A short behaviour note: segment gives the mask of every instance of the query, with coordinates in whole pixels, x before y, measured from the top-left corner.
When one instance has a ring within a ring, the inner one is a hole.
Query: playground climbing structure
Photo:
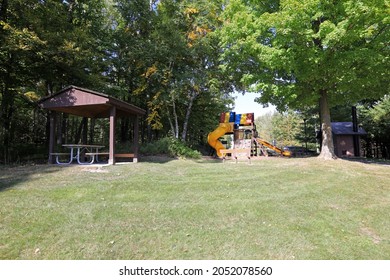
[[[215,130],[208,135],[208,144],[215,149],[218,157],[225,159],[227,155],[231,155],[237,162],[238,157],[246,156],[250,162],[251,157],[263,155],[268,156],[268,152],[267,149],[271,149],[280,155],[288,157],[291,156],[290,152],[281,149],[258,137],[258,135],[254,121],[254,113],[238,114],[234,112],[228,112],[224,113],[221,113],[219,125]],[[226,139],[221,140],[222,136]]]

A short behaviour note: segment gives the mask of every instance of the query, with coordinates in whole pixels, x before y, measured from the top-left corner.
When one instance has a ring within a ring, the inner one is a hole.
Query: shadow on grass
[[[152,155],[154,156],[148,155],[150,156],[141,156],[139,160],[141,162],[157,163],[164,164],[173,161],[180,160],[177,158],[172,157],[165,155]],[[199,159],[195,159],[189,158],[186,160],[193,161],[199,163],[206,163],[204,162],[211,163],[222,163],[222,159],[210,156],[203,156]]]
[[[390,160],[380,159],[361,158],[339,158],[342,160],[353,162],[357,162],[366,164],[381,165],[390,166]]]
[[[223,163],[223,162],[222,158],[219,158],[215,156],[202,156],[202,158],[201,159],[193,160],[199,163],[206,163],[204,162],[211,163]]]
[[[34,164],[29,165],[0,166],[0,192],[4,191],[22,183],[31,180],[33,176],[38,174],[44,176],[51,173],[57,172],[61,169],[58,166],[45,164],[40,164],[38,165]]]

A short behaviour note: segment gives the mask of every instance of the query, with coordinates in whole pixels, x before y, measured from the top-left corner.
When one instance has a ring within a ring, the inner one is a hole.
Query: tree
[[[49,95],[71,84],[89,88],[106,93],[148,110],[147,121],[141,123],[142,140],[163,137],[172,131],[176,137],[192,143],[197,141],[216,125],[219,113],[226,110],[226,104],[230,103],[231,80],[224,77],[219,65],[220,46],[215,31],[222,23],[220,15],[223,7],[223,0],[204,1],[182,0],[69,0],[65,1],[51,0],[0,0],[0,141],[1,157],[8,163],[12,150],[18,150],[19,146],[26,144],[33,146],[43,144],[47,137],[44,132],[48,124],[48,112],[39,110],[34,102],[44,95]],[[57,136],[59,141],[80,138],[82,125],[86,122],[63,114],[58,114],[57,125],[70,133]],[[131,138],[131,122],[122,119],[117,127],[121,132],[120,140],[127,141]],[[94,139],[92,126],[89,137]]]
[[[156,50],[158,46],[152,37],[156,19],[155,4],[156,1],[142,0],[129,1],[121,0],[114,0],[112,7],[112,14],[113,18],[111,39],[112,44],[108,50],[110,54],[109,67],[107,74],[110,86],[108,92],[117,97],[133,104],[147,109],[147,116],[151,114],[150,110],[147,105],[151,97],[151,92],[148,87],[149,83],[147,77],[148,69],[154,64]],[[129,137],[125,132],[129,131],[129,121],[124,119],[121,122],[121,141],[127,141]],[[146,139],[150,141],[152,137],[151,130],[151,124],[147,123],[145,128],[141,129],[143,136],[146,129]]]
[[[315,135],[314,122],[315,120],[307,116],[307,114],[300,112],[295,112],[291,110],[282,113],[276,112],[270,113],[257,117],[255,122],[259,137],[271,143],[275,140],[278,146],[291,146],[303,145],[306,143],[310,143],[312,148],[316,142]]]
[[[283,113],[276,113],[272,121],[273,127],[273,135],[276,141],[282,146],[295,146],[300,144],[297,140],[297,137],[300,132],[302,120],[298,114],[290,110],[290,111]]]
[[[355,102],[368,97],[380,97],[389,92],[389,50],[388,43],[390,38],[389,25],[389,5],[387,0],[347,0],[343,1],[325,0],[314,0],[300,1],[296,0],[264,1],[230,0],[224,14],[225,24],[221,34],[225,49],[222,58],[225,64],[224,69],[236,78],[238,88],[254,90],[262,94],[257,100],[262,103],[273,103],[280,109],[302,109],[310,105],[319,104],[321,120],[322,138],[322,148],[320,156],[325,159],[335,158],[330,119],[330,108],[335,105],[350,102]]]
[[[256,128],[259,137],[267,141],[272,143],[272,141],[276,139],[275,138],[273,132],[273,120],[276,114],[276,112],[270,112],[266,114],[261,116],[260,116],[255,119]]]
[[[29,16],[27,22],[34,22],[32,27],[41,39],[46,42],[42,51],[42,58],[39,67],[40,78],[46,89],[45,94],[50,94],[70,84],[87,87],[91,87],[96,90],[102,89],[106,78],[101,74],[107,71],[105,61],[107,61],[109,54],[107,50],[111,47],[109,40],[109,32],[111,23],[107,5],[105,0],[77,0],[61,1],[49,0],[47,1],[41,1]]]
[[[156,130],[162,130],[164,126],[169,126],[172,137],[186,141],[191,127],[196,128],[191,123],[202,123],[198,121],[190,122],[196,118],[205,119],[205,111],[212,115],[215,110],[223,110],[221,104],[226,102],[227,93],[231,91],[231,81],[224,78],[219,67],[219,56],[220,50],[218,38],[214,32],[221,24],[219,16],[222,10],[222,2],[217,0],[211,1],[182,1],[166,0],[160,2],[157,8],[157,19],[155,23],[155,29],[152,36],[153,42],[157,44],[154,63],[149,66],[144,75],[145,81],[141,89],[148,92],[151,96],[148,103],[150,111],[148,120]],[[196,106],[203,106],[200,111]]]
[[[0,136],[2,147],[2,151],[4,162],[9,162],[10,158],[10,147],[14,139],[14,130],[12,124],[17,107],[18,99],[23,99],[23,96],[18,89],[21,83],[30,84],[36,77],[36,61],[40,59],[41,53],[40,49],[44,43],[37,35],[34,31],[27,28],[22,23],[22,18],[17,14],[13,8],[22,5],[21,1],[12,1],[12,6],[6,1],[2,1],[0,11],[0,95],[1,109],[0,113],[1,131]]]
[[[371,104],[366,103],[359,106],[360,118],[363,126],[367,132],[366,143],[366,153],[367,157],[380,157],[379,154],[380,154],[382,158],[390,159],[390,96],[386,95],[383,99],[375,102],[370,102]]]
[[[297,112],[301,120],[300,125],[300,130],[296,138],[300,143],[305,144],[305,148],[312,150],[317,148],[319,143],[318,134],[320,127],[320,123],[318,111],[318,106],[312,106],[298,111]],[[351,110],[348,111],[351,113]],[[332,117],[332,121],[334,121],[333,119]]]
[[[2,127],[0,134],[3,149],[4,161],[8,163],[10,155],[9,149],[27,139],[31,139],[34,137],[23,137],[13,142],[15,137],[25,132],[24,126],[29,115],[34,124],[35,112],[34,102],[41,96],[50,94],[70,84],[76,84],[81,86],[92,87],[97,91],[102,85],[104,80],[105,64],[107,57],[105,50],[107,46],[106,36],[109,25],[109,18],[105,13],[105,0],[76,0],[63,1],[49,0],[45,1],[27,0],[18,0],[10,1],[2,0],[0,10],[0,98],[1,104],[0,119]]]

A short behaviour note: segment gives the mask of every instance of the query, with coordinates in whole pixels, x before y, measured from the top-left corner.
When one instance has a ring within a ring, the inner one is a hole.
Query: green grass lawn
[[[73,165],[69,167],[38,165],[11,167],[0,167],[0,259],[288,259],[390,259],[390,165],[355,162],[342,160],[322,161],[315,158],[300,159],[264,158],[249,165],[244,160],[236,164],[228,161],[224,164],[213,160],[162,160],[145,161],[135,164],[100,167]]]

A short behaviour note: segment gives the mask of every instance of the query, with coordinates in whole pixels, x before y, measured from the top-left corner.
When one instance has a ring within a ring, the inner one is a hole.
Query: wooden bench
[[[107,152],[86,152],[85,155],[88,156],[94,156],[105,155],[109,155],[109,153]]]
[[[91,152],[93,153],[85,153],[86,156],[107,156],[111,154],[109,152],[105,152],[101,153],[102,152],[95,153]],[[114,154],[114,157],[126,157],[130,158],[134,157],[134,154]]]
[[[50,153],[50,155],[55,156],[64,156],[69,155],[70,157],[70,153]]]
[[[123,158],[133,158],[134,156],[134,154],[132,153],[123,153],[119,154],[114,154],[114,157]],[[87,156],[94,156],[98,155],[97,156],[101,155],[108,156],[109,154],[109,152],[89,152],[84,154]]]
[[[135,154],[133,153],[117,153],[113,155],[115,156],[113,157],[118,158],[134,158],[135,156]],[[98,153],[90,152],[92,153],[87,153],[84,155],[91,156],[96,156],[96,160],[98,163],[98,156],[109,156],[109,152],[96,152]]]
[[[238,158],[244,154],[243,158],[244,157],[246,157],[248,159],[248,163],[251,164],[251,148],[241,148],[237,149],[233,149],[234,151],[233,155],[232,155],[235,159],[237,164],[238,161]]]
[[[121,158],[134,158],[134,153],[122,153],[118,154],[114,154],[114,157]]]
[[[238,159],[241,154],[245,154],[245,156],[248,160],[249,164],[251,164],[251,149],[249,148],[245,148],[247,149],[221,149],[220,152],[222,154],[223,162],[225,162],[226,156],[226,155],[230,153],[235,159],[236,163],[238,162]]]
[[[227,153],[228,154],[232,154],[233,152],[233,150],[231,149],[220,149],[219,151],[222,155],[223,162],[225,161]]]
[[[109,152],[87,152],[86,151],[85,156],[94,157],[96,162],[100,162],[99,160],[99,156],[109,156]],[[113,157],[117,158],[134,158],[134,153],[117,153],[113,155],[115,156]]]

